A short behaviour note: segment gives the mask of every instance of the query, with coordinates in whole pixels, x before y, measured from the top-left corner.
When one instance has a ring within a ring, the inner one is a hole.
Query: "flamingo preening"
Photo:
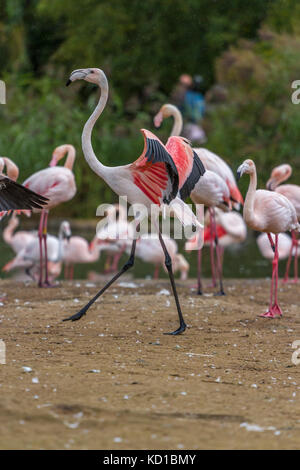
[[[14,269],[25,268],[26,274],[33,278],[31,270],[40,263],[39,240],[37,235],[18,252],[16,257],[14,258],[3,267],[3,271],[8,272]],[[47,264],[51,263],[51,269],[54,270],[57,276],[59,275],[64,252],[64,244],[63,242],[64,238],[70,239],[71,231],[69,222],[63,221],[60,225],[58,235],[58,237],[48,234],[46,239],[48,259],[47,260]],[[57,266],[60,266],[57,274]]]
[[[76,187],[74,175],[72,171],[75,158],[75,149],[72,145],[66,144],[58,147],[54,150],[50,164],[50,167],[39,171],[35,173],[25,180],[24,186],[41,194],[49,200],[48,204],[44,207],[41,213],[38,232],[40,252],[40,273],[38,286],[43,287],[51,286],[48,277],[48,260],[47,245],[46,241],[47,237],[47,223],[49,210],[64,202],[68,201],[73,198],[76,193]],[[56,166],[57,164],[67,153],[67,157],[64,166]],[[43,282],[43,259],[45,266],[45,278]],[[44,245],[44,254],[43,251],[43,243]]]
[[[72,71],[67,85],[77,80],[84,80],[98,85],[101,91],[99,102],[84,127],[82,135],[82,145],[84,156],[91,169],[109,185],[111,189],[120,196],[126,196],[130,204],[142,204],[149,212],[152,205],[160,206],[164,204],[171,205],[174,211],[184,223],[184,215],[188,216],[191,221],[199,226],[197,219],[181,199],[177,196],[179,191],[185,195],[189,194],[203,173],[204,169],[186,140],[179,137],[171,137],[165,147],[156,136],[149,131],[142,129],[144,140],[144,149],[141,156],[134,162],[125,166],[109,167],[102,164],[97,158],[92,148],[91,135],[94,125],[104,109],[108,98],[108,83],[104,72],[97,68],[86,68]],[[169,276],[176,304],[180,324],[179,328],[171,333],[175,335],[183,332],[186,328],[177,293],[172,268],[172,262],[159,229],[157,221],[154,221],[165,256],[165,263]],[[129,259],[125,265],[80,311],[65,320],[77,321],[86,313],[88,309],[105,291],[108,287],[126,271],[133,266],[137,241],[135,236],[133,241]],[[140,217],[136,216],[136,227],[139,231],[140,223]]]
[[[238,177],[246,173],[250,175],[250,182],[245,201],[243,213],[244,219],[248,226],[254,230],[267,233],[272,248],[274,253],[269,310],[261,315],[263,317],[273,318],[277,315],[282,316],[282,311],[278,302],[278,261],[279,257],[278,246],[278,234],[283,232],[296,230],[300,232],[300,225],[298,222],[296,211],[291,202],[284,196],[278,193],[265,190],[257,190],[257,177],[255,163],[251,160],[247,159],[239,167],[237,171]],[[271,234],[275,234],[275,244],[272,238]],[[273,292],[274,294],[274,302],[273,299]]]
[[[208,165],[202,178],[198,180],[194,188],[191,192],[190,197],[195,204],[202,204],[208,207],[211,220],[210,226],[212,231],[212,235],[210,239],[210,245],[211,265],[213,282],[213,286],[216,286],[215,275],[214,250],[214,243],[216,244],[217,264],[217,269],[220,286],[219,295],[225,295],[223,287],[221,264],[221,256],[219,247],[217,234],[215,230],[214,213],[214,208],[219,207],[226,211],[231,210],[231,204],[230,197],[232,197],[231,190],[234,186],[228,184],[228,180],[223,177],[227,174],[223,170],[219,172],[210,169]],[[154,118],[154,123],[156,127],[160,126],[164,118],[172,116],[174,119],[173,126],[170,136],[179,135],[181,134],[183,123],[181,114],[178,108],[170,104],[164,104]],[[202,257],[201,250],[199,247],[198,252],[198,266],[197,273],[198,285],[197,294],[202,295],[201,269]],[[227,171],[234,181],[233,173],[228,167]],[[193,239],[199,244],[199,233]],[[235,195],[240,192],[235,189],[234,193]],[[222,166],[229,166],[223,162]],[[187,246],[191,246],[191,243],[187,242]],[[199,149],[194,149],[197,154]],[[221,161],[217,156],[215,157]]]
[[[300,186],[293,184],[280,184],[287,180],[291,176],[292,172],[292,167],[288,164],[283,164],[273,168],[270,178],[267,183],[267,189],[274,190],[278,193],[283,195],[288,198],[295,208],[298,220],[300,222]],[[288,282],[289,278],[289,274],[290,266],[293,254],[294,252],[294,278],[293,282],[298,283],[298,242],[296,232],[292,230],[292,245],[291,245],[284,278],[284,282]]]
[[[20,252],[27,245],[36,238],[36,231],[28,231],[20,230],[16,232],[15,231],[19,224],[19,218],[14,212],[3,231],[3,238],[6,243],[11,246],[11,247],[16,254]]]
[[[16,182],[18,175],[18,168],[11,160],[6,157],[0,157],[0,216],[12,210],[24,210],[41,209],[48,203],[48,199],[42,195],[40,195],[33,191]],[[6,165],[7,175],[2,174]]]

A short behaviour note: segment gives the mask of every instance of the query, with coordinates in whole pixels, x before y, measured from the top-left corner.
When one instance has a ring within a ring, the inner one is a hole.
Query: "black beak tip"
[[[69,86],[72,82],[69,78],[66,84],[66,86]]]
[[[241,177],[241,174],[238,170],[237,172],[237,181],[239,181]]]

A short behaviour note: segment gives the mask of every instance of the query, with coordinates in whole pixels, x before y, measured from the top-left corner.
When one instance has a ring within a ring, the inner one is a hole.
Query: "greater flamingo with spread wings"
[[[49,210],[64,202],[68,201],[74,197],[76,193],[76,185],[74,175],[72,171],[75,158],[75,149],[72,145],[66,144],[58,147],[54,150],[50,164],[50,167],[37,172],[24,181],[24,186],[43,195],[49,199],[47,206],[43,209],[41,213],[38,234],[39,238],[40,256],[40,273],[38,286],[45,287],[51,286],[48,277],[48,272],[47,235],[47,223]],[[56,166],[57,164],[67,153],[67,157],[64,166]],[[45,267],[45,278],[43,282],[43,260]]]
[[[170,205],[184,223],[184,215],[191,222],[200,225],[192,212],[177,195],[180,190],[188,195],[205,170],[199,165],[198,160],[190,146],[184,139],[177,137],[171,137],[165,147],[156,136],[143,128],[142,132],[144,139],[144,149],[141,156],[134,162],[125,166],[109,167],[102,164],[97,158],[92,148],[91,135],[94,125],[105,107],[108,97],[108,83],[104,72],[97,68],[73,70],[66,85],[77,80],[84,80],[98,85],[101,91],[100,99],[94,111],[84,126],[82,137],[82,145],[84,156],[91,169],[107,183],[114,192],[121,196],[126,196],[130,204],[140,203],[150,212],[152,204],[160,206],[164,203]],[[104,292],[108,287],[134,264],[136,241],[136,236],[133,241],[129,260],[115,276],[78,312],[65,320],[78,320],[86,313],[88,309]],[[169,275],[176,304],[180,324],[178,329],[170,334],[181,334],[186,328],[177,293],[172,268],[172,263],[156,221],[159,239],[165,254],[165,262]],[[137,229],[140,225],[140,217],[136,217]]]
[[[246,173],[250,175],[250,182],[245,201],[243,213],[244,219],[248,226],[254,230],[267,233],[271,245],[274,253],[269,310],[260,315],[264,317],[273,318],[277,315],[282,316],[282,311],[278,302],[278,261],[279,257],[278,248],[278,234],[283,232],[296,230],[300,232],[300,226],[298,222],[296,211],[291,202],[284,196],[278,193],[265,190],[257,190],[257,177],[255,163],[251,159],[246,159],[238,169],[238,175],[239,177]],[[275,234],[275,245],[271,235],[271,234]]]
[[[293,184],[280,184],[288,179],[292,174],[292,167],[288,164],[283,164],[273,168],[270,178],[267,183],[267,189],[274,190],[278,193],[283,195],[288,198],[295,208],[299,222],[300,220],[300,186]],[[291,245],[284,278],[284,282],[288,282],[289,278],[289,274],[290,266],[293,254],[294,252],[294,279],[292,282],[298,283],[298,242],[296,232],[292,230],[292,245]]]

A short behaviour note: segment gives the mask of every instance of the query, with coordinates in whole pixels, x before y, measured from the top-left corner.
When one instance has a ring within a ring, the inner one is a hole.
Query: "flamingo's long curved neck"
[[[72,171],[74,163],[75,159],[75,155],[76,155],[75,149],[73,145],[67,145],[67,152],[68,152],[66,161],[64,166]]]
[[[256,169],[252,169],[254,170],[250,173],[250,181],[247,193],[244,204],[243,215],[246,222],[251,224],[255,223],[256,217],[255,219],[254,206],[255,195],[257,187],[257,178]]]
[[[183,126],[183,122],[182,115],[178,108],[176,106],[170,105],[166,105],[167,109],[168,115],[173,117],[174,121],[172,129],[170,136],[180,136],[182,131]]]
[[[101,93],[99,101],[94,111],[86,123],[83,130],[82,135],[82,147],[85,158],[87,162],[91,168],[94,172],[105,180],[108,172],[109,168],[102,164],[97,158],[93,150],[91,139],[92,130],[97,120],[103,111],[107,102],[108,96],[108,83],[106,77],[103,72],[99,81],[99,86]]]

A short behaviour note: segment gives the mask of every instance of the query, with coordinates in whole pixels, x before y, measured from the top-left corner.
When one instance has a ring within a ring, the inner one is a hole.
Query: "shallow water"
[[[271,263],[262,257],[257,246],[254,233],[249,231],[247,239],[243,244],[230,247],[225,250],[224,259],[224,278],[263,278],[271,276]],[[103,251],[98,262],[84,265],[76,265],[74,272],[74,279],[86,279],[89,271],[95,271],[100,274],[103,272],[106,255]],[[71,223],[72,231],[72,235],[79,235],[89,240],[93,238],[95,233],[95,229],[90,221],[79,225],[75,221]],[[10,260],[14,257],[14,253],[9,246],[4,243],[2,236],[3,227],[7,224],[5,219],[0,222],[1,226],[0,231],[0,250],[1,255],[0,262],[1,268]],[[135,265],[132,271],[133,275],[138,278],[153,277],[154,266],[145,263],[139,259],[136,259]],[[183,251],[184,241],[178,241],[179,250],[186,258],[190,264],[189,278],[195,278],[197,271],[197,251],[187,253]],[[205,246],[203,254],[203,276],[207,278],[210,277],[210,265],[209,248]],[[38,218],[32,220],[22,220],[19,229],[28,230],[37,228]],[[60,221],[59,219],[52,219],[49,224],[49,233],[56,235]],[[282,260],[279,265],[279,274],[283,277],[285,270],[286,260]],[[16,272],[8,274],[2,272],[0,276],[3,278],[11,277]],[[129,255],[124,254],[120,262],[120,266],[125,262]],[[166,274],[161,267],[160,273],[160,277],[166,277]],[[60,277],[63,278],[63,271]]]

